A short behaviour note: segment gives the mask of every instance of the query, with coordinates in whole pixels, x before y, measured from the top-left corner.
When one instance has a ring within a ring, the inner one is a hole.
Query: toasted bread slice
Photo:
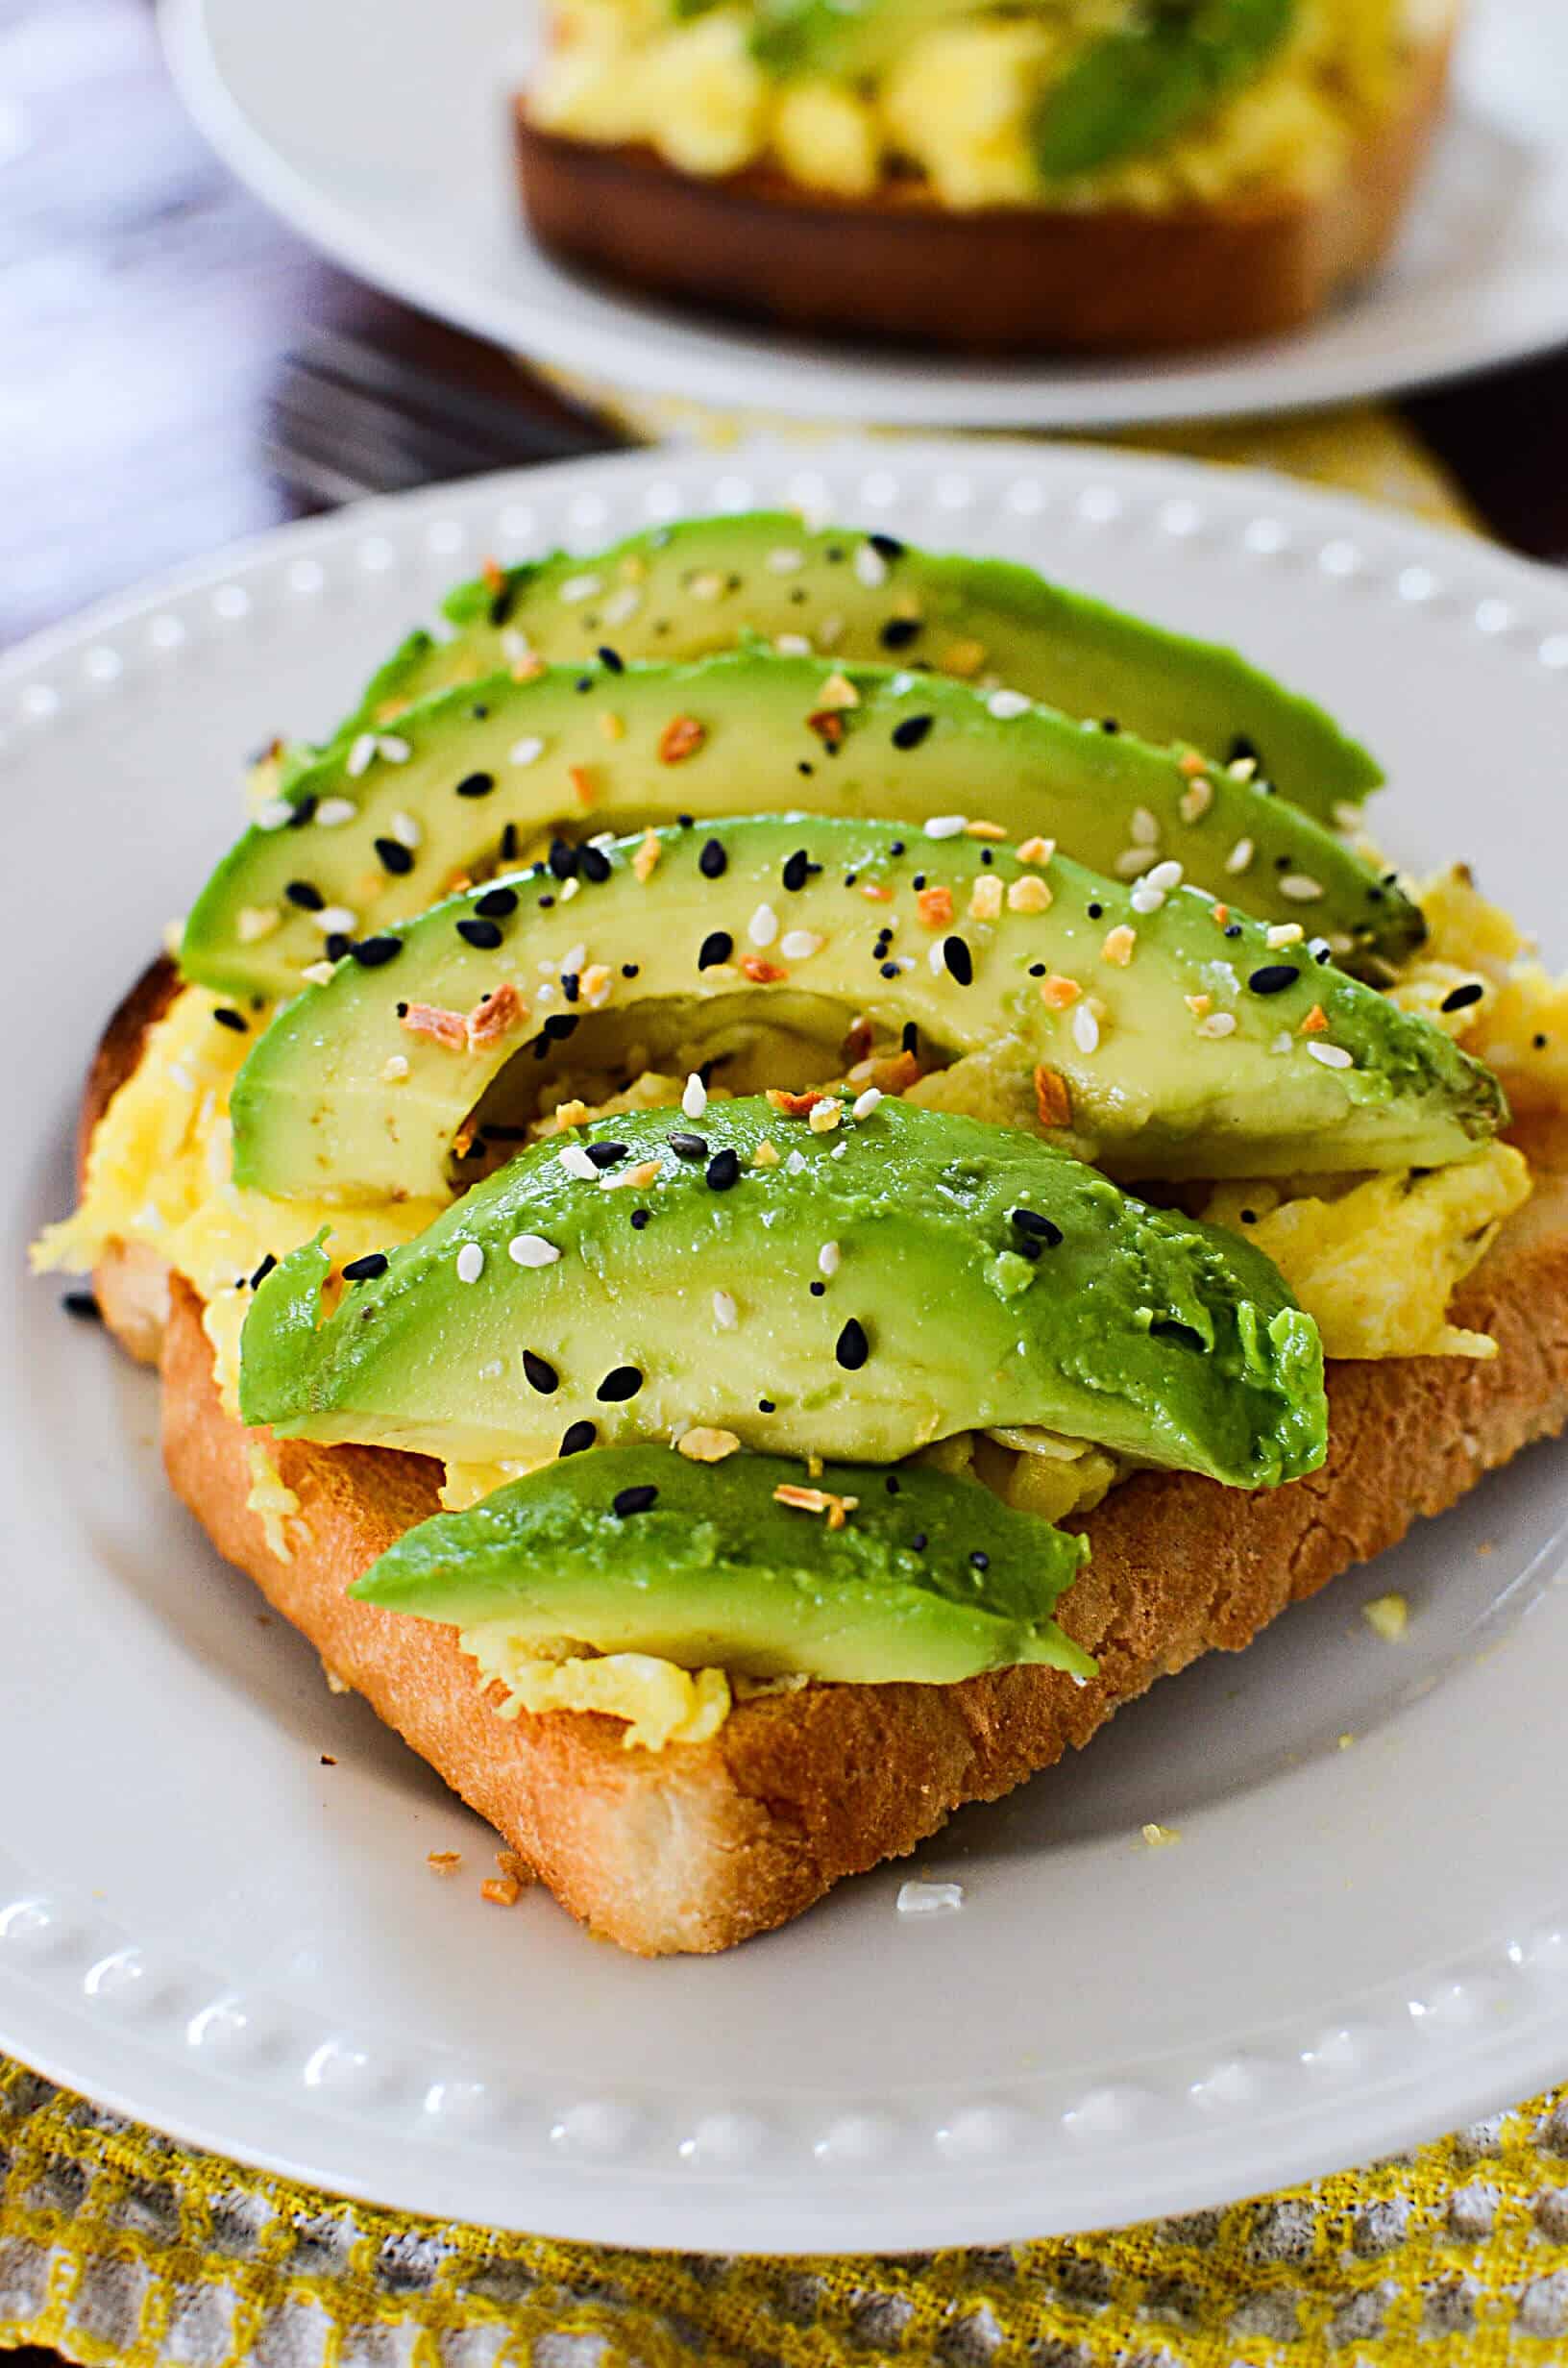
[[[1279,1612],[1401,1538],[1419,1516],[1439,1513],[1526,1445],[1568,1426],[1568,1126],[1526,1142],[1538,1187],[1457,1297],[1455,1320],[1497,1338],[1495,1362],[1434,1358],[1330,1366],[1331,1454],[1323,1471],[1276,1492],[1246,1495],[1188,1474],[1140,1474],[1086,1519],[1094,1557],[1063,1604],[1062,1623],[1101,1664],[1090,1686],[1041,1667],[1006,1669],[953,1686],[822,1686],[740,1704],[712,1741],[653,1752],[625,1749],[620,1720],[576,1712],[502,1719],[451,1629],[350,1601],[345,1590],[402,1531],[437,1510],[440,1468],[425,1459],[382,1450],[276,1442],[269,1451],[301,1507],[286,1561],[273,1551],[250,1497],[249,1434],[221,1406],[196,1296],[136,1254],[111,1253],[94,1277],[107,1320],[135,1355],[160,1336],[165,1463],[172,1485],[226,1557],[246,1570],[342,1677],[536,1868],[559,1900],[596,1931],[643,1955],[717,1951],[798,1914],[844,1877],[913,1849],[966,1801],[994,1798],[1088,1740],[1118,1706],[1210,1649],[1240,1650]],[[160,967],[116,1013],[95,1064],[83,1111],[86,1142],[171,986]]]
[[[515,106],[516,155],[523,203],[537,238],[551,252],[635,290],[796,329],[984,353],[1172,351],[1278,334],[1305,324],[1381,261],[1390,247],[1442,110],[1452,40],[1447,31],[1425,40],[1409,66],[1403,101],[1357,149],[1343,177],[1318,197],[1291,192],[1163,211],[1112,209],[1067,211],[1041,206],[954,210],[936,202],[919,183],[893,183],[862,201],[804,189],[770,166],[707,180],[674,169],[648,147],[600,145],[542,131],[529,118],[526,95]]]

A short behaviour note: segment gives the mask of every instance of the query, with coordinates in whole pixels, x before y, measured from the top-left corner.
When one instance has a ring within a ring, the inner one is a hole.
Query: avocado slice
[[[1468,1153],[1495,1128],[1502,1105],[1496,1079],[1439,1030],[1239,917],[1196,892],[1112,884],[1063,857],[1026,862],[1012,847],[864,820],[747,816],[584,849],[570,901],[548,864],[453,899],[376,941],[372,965],[351,956],[275,1017],[242,1068],[231,1100],[235,1182],[278,1197],[382,1198],[448,1192],[454,1144],[485,1150],[485,1120],[514,1139],[550,1048],[584,1026],[596,1070],[634,1044],[645,1068],[740,1024],[775,1022],[821,1050],[811,1076],[832,1077],[852,1021],[870,1021],[873,1042],[910,1046],[925,1069],[980,1058],[984,1089],[1036,1119],[1036,1069],[1048,1066],[1071,1108],[1062,1143],[1122,1177],[1285,1173],[1437,1164]],[[943,1106],[965,1107],[962,1068],[942,1081]]]
[[[1325,1452],[1326,1418],[1319,1337],[1267,1259],[1233,1236],[1125,1197],[1106,1177],[1030,1136],[887,1098],[866,1117],[820,1132],[758,1098],[710,1104],[699,1125],[673,1112],[639,1112],[526,1150],[384,1262],[356,1261],[333,1314],[322,1313],[332,1263],[319,1236],[263,1281],[244,1324],[240,1392],[242,1418],[286,1436],[393,1446],[461,1461],[546,1460],[564,1446],[672,1439],[686,1425],[724,1427],[757,1450],[890,1463],[957,1430],[1041,1423],[1132,1456],[1247,1487],[1273,1485],[1316,1468]]]
[[[432,901],[459,877],[483,876],[527,853],[542,834],[791,808],[874,814],[914,824],[955,812],[994,824],[1011,836],[1058,838],[1079,860],[1127,879],[1173,857],[1222,896],[1237,895],[1266,918],[1310,921],[1347,960],[1395,961],[1422,938],[1422,917],[1402,892],[1294,806],[1222,770],[1198,774],[1130,735],[1089,731],[1050,709],[932,678],[745,652],[680,668],[592,662],[519,683],[504,674],[420,703],[376,739],[374,758],[338,752],[301,777],[227,853],[191,909],[180,953],[185,974],[221,992],[277,997],[294,991],[306,967]]]
[[[462,1513],[438,1515],[408,1531],[348,1591],[355,1599],[468,1629],[492,1621],[541,1644],[563,1637],[603,1652],[648,1653],[690,1668],[715,1666],[762,1679],[801,1674],[826,1682],[949,1684],[992,1668],[1033,1663],[1092,1677],[1097,1664],[1065,1635],[1051,1615],[1089,1554],[1089,1542],[1009,1507],[977,1484],[916,1467],[896,1473],[857,1464],[825,1468],[809,1486],[841,1505],[842,1526],[776,1493],[806,1482],[798,1461],[740,1453],[698,1467],[664,1446],[641,1444],[577,1454],[525,1476]]]
[[[1088,173],[1164,144],[1181,134],[1235,87],[1257,75],[1280,50],[1297,21],[1296,0],[1141,0],[1126,23],[1091,43],[1043,95],[1032,132],[1037,165],[1047,182]]]
[[[732,648],[752,633],[788,650],[802,636],[816,653],[842,660],[886,660],[1019,690],[1078,719],[1109,721],[1152,742],[1193,748],[1216,762],[1252,759],[1278,792],[1330,823],[1383,781],[1378,762],[1315,703],[1288,689],[1233,651],[1139,619],[1012,562],[925,552],[884,532],[809,528],[789,511],[709,517],[646,530],[587,559],[561,552],[459,586],[443,604],[450,637],[416,631],[376,677],[331,744],[341,748],[387,727],[414,700],[536,658],[569,661],[609,645],[622,656],[685,661]]]

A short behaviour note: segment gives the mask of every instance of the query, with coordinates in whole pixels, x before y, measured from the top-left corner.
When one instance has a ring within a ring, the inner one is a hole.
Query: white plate
[[[999,2240],[1197,2206],[1385,2152],[1557,2078],[1568,2005],[1568,1796],[1560,1764],[1568,1591],[1555,1586],[1564,1531],[1562,1454],[1534,1453],[1399,1551],[1286,1617],[1239,1662],[1213,1660],[1124,1714],[1089,1753],[1001,1805],[962,1814],[919,1862],[966,1890],[960,1912],[899,1918],[900,1866],[855,1881],[793,1928],[719,1960],[643,1964],[589,1940],[541,1893],[503,1914],[477,1897],[490,1838],[361,1704],[329,1694],[314,1657],[206,1546],[159,1478],[155,1383],[57,1310],[58,1286],[19,1280],[26,1238],[68,1200],[67,1147],[80,1071],[110,1004],[235,826],[238,759],[280,728],[325,728],[382,651],[455,574],[567,539],[582,546],[679,512],[796,498],[934,543],[1044,559],[1066,580],[1244,646],[1325,699],[1385,755],[1397,781],[1383,827],[1406,857],[1480,856],[1486,885],[1559,934],[1568,814],[1557,789],[1568,711],[1568,585],[1483,547],[1258,477],[1102,453],[1000,446],[836,447],[812,469],[760,449],[720,462],[642,456],[446,489],[286,531],[101,612],[0,665],[13,974],[0,1265],[20,1315],[0,1339],[0,1490],[8,1529],[0,1629],[0,2045],[176,2134],[334,2188],[437,2214],[620,2242],[763,2250]],[[1358,1607],[1391,1587],[1411,1599],[1409,1641],[1379,1643]],[[1181,1846],[1150,1851],[1139,1838],[1151,1818],[1180,1829]],[[436,1847],[465,1852],[455,1883],[426,1871]]]
[[[1160,362],[974,362],[837,347],[725,326],[602,289],[550,263],[529,241],[517,217],[505,102],[526,69],[530,0],[162,0],[168,53],[184,96],[213,144],[260,195],[311,239],[366,279],[532,358],[652,395],[845,423],[987,428],[1077,428],[1304,407],[1436,380],[1534,352],[1568,334],[1568,148],[1563,139],[1563,92],[1568,89],[1568,12],[1538,0],[1473,0],[1454,111],[1394,262],[1375,289],[1309,332],[1259,345]]]

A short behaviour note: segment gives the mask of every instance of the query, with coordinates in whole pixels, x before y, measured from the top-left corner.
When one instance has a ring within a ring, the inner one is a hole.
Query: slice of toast
[[[1456,1300],[1455,1320],[1497,1338],[1496,1360],[1417,1359],[1330,1366],[1331,1452],[1323,1471],[1276,1492],[1247,1495],[1188,1474],[1143,1473],[1118,1489],[1085,1521],[1094,1557],[1061,1607],[1063,1626],[1100,1660],[1090,1686],[1041,1667],[1006,1669],[953,1686],[821,1686],[739,1704],[712,1741],[652,1753],[624,1748],[621,1721],[589,1713],[499,1717],[500,1689],[482,1694],[453,1630],[349,1601],[345,1589],[396,1536],[438,1508],[439,1467],[404,1453],[282,1441],[268,1450],[301,1506],[286,1561],[273,1551],[250,1497],[249,1435],[221,1406],[196,1296],[136,1257],[111,1252],[94,1278],[108,1321],[136,1355],[160,1335],[165,1463],[172,1485],[226,1557],[247,1571],[324,1659],[536,1868],[561,1902],[596,1931],[641,1954],[716,1951],[800,1913],[843,1877],[914,1849],[966,1801],[993,1798],[1088,1740],[1117,1707],[1211,1648],[1239,1650],[1280,1611],[1401,1538],[1419,1516],[1438,1513],[1526,1445],[1568,1426],[1568,1125],[1524,1142],[1538,1179],[1533,1198],[1509,1221]],[[135,1060],[160,996],[148,979],[112,1021],[84,1101],[84,1139]]]
[[[1368,274],[1389,250],[1443,108],[1452,37],[1447,26],[1422,43],[1408,64],[1403,99],[1355,149],[1345,170],[1320,194],[1276,193],[1164,210],[1014,206],[960,210],[939,205],[918,182],[895,181],[861,201],[807,189],[766,164],[712,180],[674,170],[649,147],[600,145],[541,130],[520,97],[515,111],[516,160],[524,207],[542,246],[630,288],[792,328],[980,353],[1173,351],[1283,333],[1314,318],[1341,289]]]

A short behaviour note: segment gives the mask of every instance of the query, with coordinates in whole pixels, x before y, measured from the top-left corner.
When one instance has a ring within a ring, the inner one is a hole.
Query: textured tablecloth
[[[184,2362],[194,2368],[654,2368],[699,2358],[710,2368],[832,2368],[885,2359],[974,2368],[1459,2368],[1568,2361],[1568,2091],[1554,2091],[1415,2153],[1253,2202],[1106,2234],[916,2257],[767,2261],[617,2252],[426,2221],[341,2202],[174,2145],[0,2059],[0,2345],[41,2342],[84,2363]],[[1292,422],[1208,427],[1135,440],[1221,460],[1251,460],[1462,524],[1458,499],[1396,420],[1373,409]],[[621,395],[612,407],[645,432],[726,438],[736,425],[685,407],[649,411]]]

